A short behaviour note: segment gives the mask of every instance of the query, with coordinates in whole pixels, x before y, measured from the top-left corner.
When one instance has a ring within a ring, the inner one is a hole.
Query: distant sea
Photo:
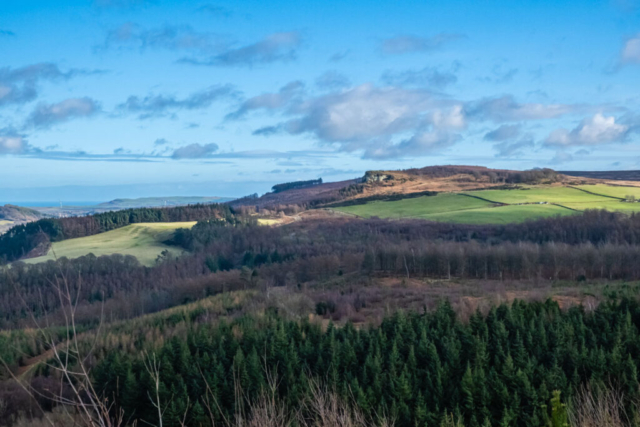
[[[61,202],[63,207],[76,206],[92,206],[97,205],[104,202],[102,201],[43,201],[39,201],[35,202],[31,201],[13,202],[12,201],[2,202],[0,200],[0,206],[8,204],[25,207],[59,207]]]

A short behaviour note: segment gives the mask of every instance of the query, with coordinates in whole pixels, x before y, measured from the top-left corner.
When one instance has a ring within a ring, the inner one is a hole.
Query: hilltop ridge
[[[548,169],[536,169],[524,171],[501,169],[493,169],[482,166],[456,165],[444,165],[402,170],[369,170],[361,177],[343,181],[318,184],[311,186],[267,193],[259,197],[255,195],[242,198],[229,202],[233,207],[250,206],[262,209],[274,209],[279,210],[289,205],[296,205],[304,208],[330,206],[336,203],[342,203],[359,199],[391,196],[398,197],[422,193],[467,191],[493,188],[508,185],[530,184],[541,185],[576,185],[606,183],[606,180],[583,177],[570,176]]]

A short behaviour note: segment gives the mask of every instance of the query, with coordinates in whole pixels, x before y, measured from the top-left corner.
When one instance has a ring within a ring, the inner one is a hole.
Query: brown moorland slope
[[[560,173],[568,176],[588,178],[593,179],[607,181],[617,181],[616,185],[626,185],[637,186],[640,181],[640,170],[628,170],[626,171],[561,171]]]
[[[350,180],[326,183],[302,188],[296,188],[275,193],[267,193],[260,197],[249,196],[231,201],[229,204],[236,207],[243,206],[255,206],[259,208],[269,208],[281,205],[308,204],[312,204],[319,201],[329,200],[336,197],[341,190],[356,185],[362,181],[360,178]]]
[[[0,206],[0,234],[4,233],[13,226],[22,224],[40,219],[44,217],[44,215],[37,211],[32,209],[7,204],[3,206]]]

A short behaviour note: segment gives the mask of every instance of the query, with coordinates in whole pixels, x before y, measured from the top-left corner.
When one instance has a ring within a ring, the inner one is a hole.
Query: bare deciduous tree
[[[576,393],[570,401],[568,407],[568,415],[571,426],[578,427],[620,427],[629,425],[629,420],[623,404],[623,394],[615,388],[611,387],[604,390],[594,390],[587,386],[582,386]]]

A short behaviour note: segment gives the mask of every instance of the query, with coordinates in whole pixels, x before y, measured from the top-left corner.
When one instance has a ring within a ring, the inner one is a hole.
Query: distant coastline
[[[63,206],[94,206],[105,202],[103,201],[40,201],[0,201],[0,206],[3,206],[7,204],[26,207],[54,207],[58,206],[62,203]]]

